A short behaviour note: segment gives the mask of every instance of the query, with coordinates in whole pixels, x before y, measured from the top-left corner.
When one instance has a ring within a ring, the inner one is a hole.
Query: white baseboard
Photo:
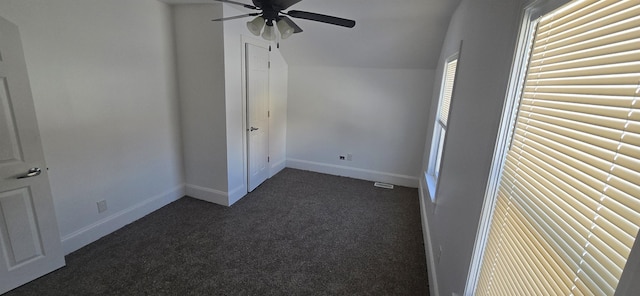
[[[285,168],[287,160],[285,159],[277,163],[272,164],[270,167],[270,174],[269,178],[273,177],[274,176]]]
[[[120,211],[82,228],[70,234],[66,235],[61,239],[63,250],[66,255],[83,247],[145,216],[152,212],[157,210],[164,206],[185,196],[185,189],[184,185],[180,185],[172,189],[143,201],[126,209]]]
[[[315,162],[296,159],[287,159],[286,166],[291,168],[311,171],[328,174],[342,176],[371,181],[388,183],[396,185],[414,188],[418,188],[419,184],[418,178],[413,176],[402,175],[362,169]]]
[[[426,203],[429,197],[428,189],[427,187],[426,180],[422,179],[421,178],[419,191],[420,205],[421,216],[425,249],[425,253],[427,258],[427,263],[428,275],[429,283],[430,295],[435,296],[439,296],[439,293],[437,277],[437,272],[435,259],[428,221],[427,216],[427,205]]]
[[[226,192],[214,189],[194,185],[186,184],[186,195],[190,197],[217,204],[225,206],[229,206],[229,194]]]
[[[228,193],[228,206],[231,206],[242,198],[247,194],[247,188],[243,185],[241,185]]]

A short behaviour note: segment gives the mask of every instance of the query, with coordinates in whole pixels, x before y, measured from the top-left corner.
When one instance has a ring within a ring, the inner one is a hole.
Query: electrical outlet
[[[345,156],[341,155],[339,157],[340,160],[345,160]]]
[[[102,200],[97,202],[98,212],[99,213],[105,212],[107,209],[107,204],[106,200]]]
[[[346,159],[348,161],[352,161],[353,159],[353,155],[350,153],[348,153]]]

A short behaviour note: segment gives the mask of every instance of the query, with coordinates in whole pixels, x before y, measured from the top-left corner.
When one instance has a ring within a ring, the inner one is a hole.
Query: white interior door
[[[49,185],[48,176],[44,160],[31,92],[18,28],[0,17],[0,204],[0,294],[12,289],[61,267],[65,264]]]
[[[268,130],[269,104],[269,53],[267,48],[261,47],[250,43],[246,43],[245,47],[246,61],[247,123],[248,155],[248,192],[252,191],[268,178],[268,164],[269,134]]]

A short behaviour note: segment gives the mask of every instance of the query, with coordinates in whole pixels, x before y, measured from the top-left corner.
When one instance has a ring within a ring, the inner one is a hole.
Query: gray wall
[[[229,198],[231,204],[243,197],[247,192],[246,175],[246,154],[244,149],[246,132],[245,131],[245,107],[242,100],[243,96],[243,77],[242,60],[243,46],[242,34],[249,34],[245,24],[247,20],[239,20],[237,21],[229,21],[223,22],[224,32],[225,85],[225,98],[227,138],[227,170]],[[241,10],[235,5],[223,5],[223,17],[229,17],[239,15],[247,12]]]
[[[430,201],[425,181],[421,182],[422,197],[434,256],[442,249],[440,260],[431,258],[437,280],[440,295],[462,294],[465,287],[481,212],[510,71],[521,10],[521,1],[503,0],[464,0],[453,15],[442,50],[436,76],[431,108],[423,168],[426,168],[436,114],[444,63],[445,59],[458,51],[461,41],[463,41],[452,102],[438,191],[435,203]]]
[[[108,1],[94,0],[2,0],[0,4],[0,15],[19,26],[46,160],[50,170],[51,188],[64,249],[68,253],[150,212],[183,195],[182,169],[173,39],[169,6],[154,0],[112,0]],[[109,210],[98,214],[96,201],[106,200]]]
[[[270,110],[271,114],[269,120],[269,144],[270,166],[270,176],[274,175],[284,168],[286,164],[287,121],[288,99],[288,85],[289,77],[288,73],[289,69],[287,64],[279,50],[273,50],[270,56],[271,60],[270,85]]]
[[[201,5],[173,5],[173,14],[175,33],[182,134],[183,157],[185,166],[185,176],[187,187],[187,192],[193,196],[199,195],[193,192],[191,187],[196,186],[201,189],[216,190],[222,192],[227,192],[227,184],[225,83],[223,36],[223,27],[221,23],[212,22],[211,18],[222,17],[222,5],[199,4]]]
[[[287,165],[292,167],[370,180],[387,182],[399,185],[417,187],[421,168],[421,160],[425,137],[424,132],[427,126],[428,102],[431,93],[434,74],[434,70],[318,67],[291,67],[289,90],[288,112]],[[338,156],[350,153],[354,156],[352,161],[341,161]]]

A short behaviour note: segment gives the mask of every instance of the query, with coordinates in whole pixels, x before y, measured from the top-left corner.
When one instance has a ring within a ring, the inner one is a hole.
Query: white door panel
[[[22,264],[31,260],[43,256],[42,247],[39,233],[33,210],[33,203],[32,196],[26,186],[18,189],[0,193],[0,219],[6,223],[0,231],[2,235],[3,249],[6,252],[9,269],[13,269]]]
[[[63,266],[64,260],[53,205],[39,134],[20,38],[17,27],[0,17],[0,204],[0,294],[19,286]],[[31,168],[40,168],[27,175]]]
[[[268,129],[269,97],[269,54],[268,49],[248,43],[246,43],[246,68],[247,102],[248,164],[248,192],[252,191],[268,178],[268,165],[269,133]]]

